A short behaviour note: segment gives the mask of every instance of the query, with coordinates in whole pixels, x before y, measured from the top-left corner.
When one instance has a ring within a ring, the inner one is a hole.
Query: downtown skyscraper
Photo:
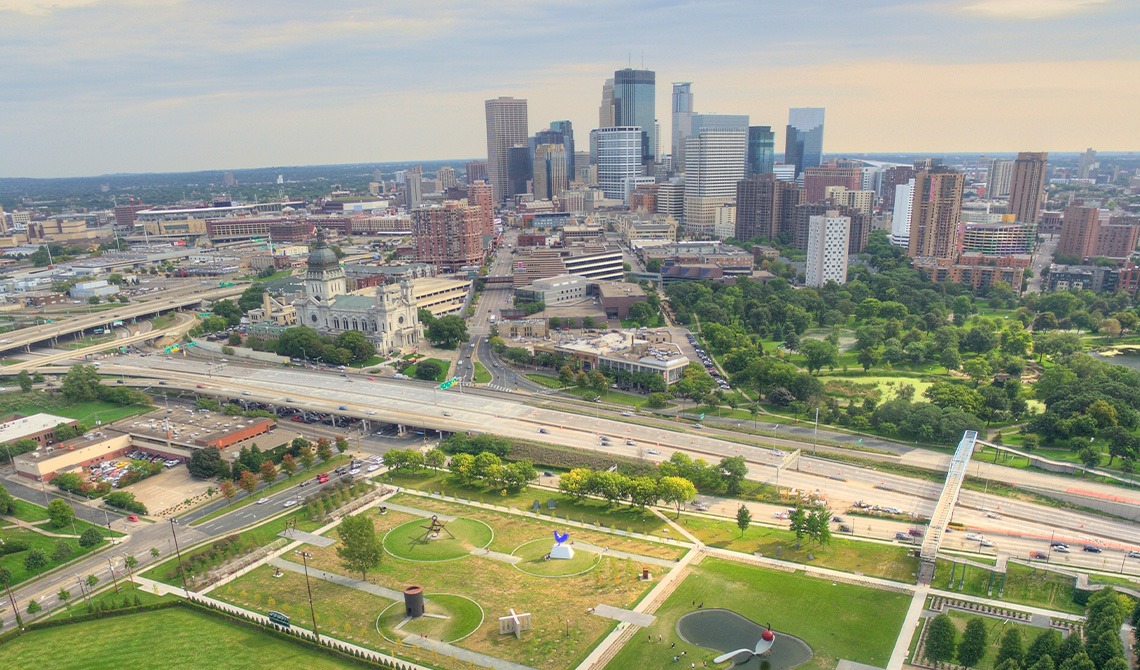
[[[693,104],[693,96],[690,82],[674,82],[672,96],[672,130],[671,157],[675,172],[684,171],[684,159],[685,143],[691,132],[691,117],[694,111]]]
[[[614,117],[614,126],[623,127],[640,127],[642,135],[642,164],[649,165],[656,161],[655,149],[657,145],[655,103],[655,71],[626,68],[614,73],[613,99]]]
[[[908,256],[915,258],[956,259],[960,251],[960,233],[961,207],[964,184],[964,174],[938,165],[916,174],[913,194]]]
[[[786,129],[785,163],[795,165],[795,174],[798,177],[806,167],[818,167],[822,161],[825,108],[791,108],[789,112],[789,122]]]
[[[488,175],[494,191],[496,202],[501,202],[512,195],[509,185],[508,154],[511,148],[521,145],[526,148],[528,140],[527,100],[510,97],[500,97],[485,101],[488,168]]]
[[[1049,153],[1041,152],[1020,152],[1014,162],[1013,166],[1009,197],[1009,210],[1016,222],[1038,224],[1039,214],[1044,197],[1045,176]]]

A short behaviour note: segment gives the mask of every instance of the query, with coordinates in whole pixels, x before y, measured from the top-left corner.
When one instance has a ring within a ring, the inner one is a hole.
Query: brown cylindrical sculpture
[[[405,602],[406,616],[414,618],[423,616],[424,612],[424,601],[423,588],[420,586],[409,586],[404,589],[404,598]]]

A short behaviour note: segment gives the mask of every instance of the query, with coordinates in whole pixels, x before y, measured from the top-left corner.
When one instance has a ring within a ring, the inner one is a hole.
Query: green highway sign
[[[453,377],[440,384],[438,388],[441,390],[445,390],[458,383],[458,377]]]

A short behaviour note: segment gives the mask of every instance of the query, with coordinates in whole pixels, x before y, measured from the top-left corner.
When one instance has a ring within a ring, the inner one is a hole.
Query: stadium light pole
[[[307,591],[314,634],[319,644],[320,638],[315,617],[315,611],[312,598],[311,589],[307,567],[307,559],[313,556],[309,552],[298,550],[294,552],[301,557],[303,561]]]

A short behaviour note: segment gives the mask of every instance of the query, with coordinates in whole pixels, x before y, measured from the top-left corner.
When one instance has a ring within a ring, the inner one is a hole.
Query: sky
[[[596,123],[603,81],[628,65],[655,70],[663,152],[668,150],[671,81],[690,81],[698,112],[749,114],[753,125],[773,125],[780,151],[789,106],[827,107],[824,152],[907,152],[1140,150],[1140,2],[1129,0],[581,0],[570,2],[515,0],[396,2],[386,0],[0,0],[0,177],[39,177],[485,157],[484,99],[507,95],[527,99],[531,133],[558,119],[571,119],[582,148]]]

